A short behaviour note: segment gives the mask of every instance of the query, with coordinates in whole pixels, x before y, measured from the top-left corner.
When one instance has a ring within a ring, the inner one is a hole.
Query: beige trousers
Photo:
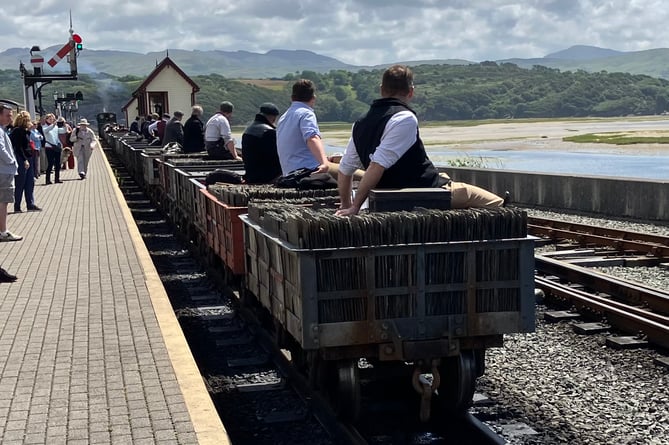
[[[462,208],[501,207],[504,201],[502,198],[484,189],[467,183],[451,181],[449,185],[443,187],[451,190],[451,208],[457,209]],[[329,162],[329,172],[336,180],[340,164]],[[356,170],[353,175],[353,180],[357,181],[361,180],[365,170]],[[444,179],[451,179],[446,173],[439,173]]]
[[[451,180],[450,184],[443,187],[451,190],[451,208],[457,209],[462,208],[501,207],[504,200],[495,194],[477,186],[466,183],[453,181]],[[448,180],[452,179],[445,173],[440,173],[441,177]]]
[[[337,179],[338,175],[339,168],[339,164],[337,163],[332,162],[328,162],[329,169],[328,172],[334,179]],[[352,175],[353,181],[360,181],[365,172],[364,170],[357,169]]]
[[[504,200],[498,196],[482,188],[466,183],[452,181],[450,185],[451,195],[451,207],[455,209],[461,208],[492,207],[499,207],[503,204]],[[449,188],[447,185],[445,188]]]

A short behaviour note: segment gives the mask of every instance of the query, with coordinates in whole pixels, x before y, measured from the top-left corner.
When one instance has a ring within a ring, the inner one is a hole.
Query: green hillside
[[[432,121],[511,118],[532,118],[599,117],[662,114],[669,109],[669,81],[644,75],[615,72],[562,71],[539,66],[528,69],[509,63],[484,62],[470,65],[420,65],[414,67],[416,90],[415,98],[412,104],[422,121]],[[203,105],[207,117],[214,113],[222,100],[229,100],[236,106],[232,125],[244,125],[252,120],[261,102],[272,101],[283,111],[290,103],[290,87],[295,78],[305,77],[314,81],[318,90],[316,112],[321,122],[351,122],[367,110],[369,103],[377,97],[382,69],[357,71],[332,70],[327,73],[305,71],[285,75],[283,81],[234,79],[215,74],[191,76],[201,89],[197,96],[197,101]],[[104,109],[121,115],[121,108],[144,78],[135,76],[118,77],[105,74],[81,75],[79,81],[54,83],[43,88],[44,107],[48,111],[53,111],[53,92],[82,92],[84,97],[79,114],[90,119]],[[0,97],[23,102],[21,82],[17,71],[5,70],[0,72]]]
[[[635,74],[640,74],[669,79],[669,49],[663,48],[634,52],[628,52],[613,56],[584,59],[541,58],[537,59],[511,59],[499,62],[512,63],[524,68],[531,68],[536,65],[568,71],[584,70],[590,72],[599,72],[603,71],[611,73],[621,72]]]

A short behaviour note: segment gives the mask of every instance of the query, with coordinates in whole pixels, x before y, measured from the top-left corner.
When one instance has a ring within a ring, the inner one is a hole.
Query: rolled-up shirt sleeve
[[[305,142],[311,138],[315,136],[321,137],[321,136],[316,116],[313,112],[305,113],[300,120],[300,129],[303,136]]]
[[[415,115],[409,111],[402,111],[393,115],[387,123],[379,145],[370,157],[371,161],[376,163],[387,169],[394,165],[413,145],[417,141],[418,121]]]
[[[339,172],[347,176],[352,176],[356,169],[362,169],[363,167],[356,149],[356,147],[352,137],[350,138],[339,165]]]
[[[223,119],[220,119],[219,125],[221,138],[225,139],[224,140],[224,144],[227,144],[229,141],[233,140],[231,128],[229,122],[227,118],[223,116]]]

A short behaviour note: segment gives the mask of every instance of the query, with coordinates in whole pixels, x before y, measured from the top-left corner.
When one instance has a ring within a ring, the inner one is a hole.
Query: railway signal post
[[[41,88],[55,80],[77,80],[77,56],[79,52],[83,47],[82,38],[73,32],[71,15],[70,13],[70,27],[69,31],[70,35],[68,41],[47,63],[52,69],[62,58],[67,58],[70,68],[69,73],[64,74],[44,73],[44,59],[38,46],[33,46],[30,52],[31,57],[30,61],[32,69],[28,69],[21,61],[19,68],[23,81],[24,89],[23,87],[25,109],[34,117],[37,109],[41,115],[43,112],[41,101]],[[35,101],[40,102],[37,108]]]

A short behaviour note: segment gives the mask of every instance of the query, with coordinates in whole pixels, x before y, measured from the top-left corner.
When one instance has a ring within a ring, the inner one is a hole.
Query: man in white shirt
[[[232,138],[231,129],[229,121],[231,118],[234,108],[232,103],[225,101],[220,104],[219,111],[206,122],[204,136],[206,149],[210,158],[215,159],[227,160],[232,159],[241,160],[236,151],[234,138]]]
[[[402,65],[394,65],[384,72],[381,87],[381,98],[374,101],[366,115],[355,123],[349,142],[339,167],[338,182],[341,205],[337,215],[345,216],[357,214],[372,189],[411,188],[422,188],[443,187],[451,190],[451,207],[456,208],[479,207],[497,207],[504,204],[504,200],[496,195],[476,186],[452,181],[445,173],[439,173],[428,157],[419,135],[417,118],[414,111],[407,105],[414,95],[413,73],[409,67]],[[351,200],[352,176],[356,168],[362,168],[366,171],[358,187],[354,201]]]

